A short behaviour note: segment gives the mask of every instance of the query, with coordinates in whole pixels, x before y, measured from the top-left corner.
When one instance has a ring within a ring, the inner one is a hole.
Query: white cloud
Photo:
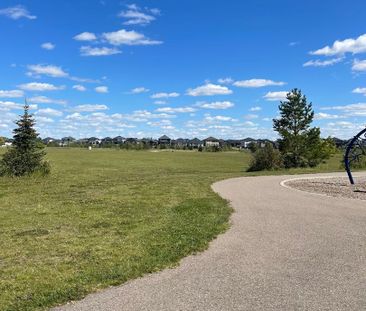
[[[343,116],[336,115],[320,112],[321,113],[316,113],[315,115],[315,119],[318,120],[325,120],[336,119],[343,118]]]
[[[282,86],[286,84],[285,82],[280,82],[282,81],[277,82],[272,80],[262,79],[252,79],[248,80],[243,80],[234,82],[233,85],[239,87],[251,88],[255,88],[269,86]]]
[[[218,121],[233,122],[237,122],[238,120],[231,117],[218,115],[216,116],[206,115],[205,117],[205,121],[212,122]]]
[[[54,99],[44,96],[36,96],[28,99],[29,102],[39,104],[53,104],[66,105],[67,103],[67,101],[65,100]]]
[[[8,101],[0,101],[0,111],[7,111],[15,109],[18,110],[23,109],[24,106],[21,104],[16,103]]]
[[[108,93],[108,87],[106,86],[99,86],[95,88],[95,91],[98,93]]]
[[[278,92],[269,92],[262,98],[264,98],[269,101],[276,101],[285,100],[288,92],[286,91],[280,91]]]
[[[121,29],[121,30],[113,32],[105,33],[102,34],[102,38],[108,42],[109,43],[116,46],[125,45],[153,45],[162,44],[163,42],[161,41],[151,40],[147,38],[142,34],[135,31],[130,31],[123,29]]]
[[[160,93],[156,93],[152,95],[151,94],[151,98],[155,99],[164,98],[170,98],[179,97],[180,95],[179,93],[175,92],[168,93],[162,92]]]
[[[162,100],[158,100],[154,101],[154,104],[159,105],[163,105],[167,104],[167,102]]]
[[[66,87],[64,86],[56,86],[52,84],[46,83],[31,82],[31,83],[22,84],[18,86],[20,89],[28,91],[51,91],[62,90]]]
[[[223,84],[231,84],[235,81],[230,77],[225,77],[227,78],[222,78],[218,79],[218,83]]]
[[[353,63],[352,68],[353,71],[366,71],[366,60],[359,60],[355,59]]]
[[[57,110],[55,109],[49,108],[45,108],[43,109],[39,109],[36,113],[37,115],[46,116],[51,116],[58,117],[63,115],[62,111]]]
[[[82,46],[80,49],[81,56],[106,56],[118,54],[122,53],[123,52],[116,48],[100,47]]]
[[[357,88],[352,91],[352,92],[357,94],[361,94],[365,96],[366,96],[366,87],[364,88]],[[0,93],[1,95],[1,90]]]
[[[149,92],[150,90],[144,87],[137,87],[131,90],[132,95],[133,94],[139,94]]]
[[[32,19],[31,20],[38,18],[34,15],[31,15],[29,11],[23,6],[22,5],[18,5],[16,6],[3,9],[0,9],[0,15],[3,15],[15,20],[22,18]]]
[[[0,98],[17,98],[24,97],[24,92],[21,90],[0,90]]]
[[[161,107],[163,108],[159,108],[155,111],[159,112],[168,113],[189,113],[194,112],[197,110],[191,107],[179,107],[175,108],[169,107]]]
[[[108,110],[108,107],[105,105],[100,105],[86,104],[84,105],[79,105],[72,108],[73,111],[80,112],[90,112],[99,111]]]
[[[257,124],[251,121],[246,121],[242,124],[245,126],[253,127],[258,125]]]
[[[324,67],[331,66],[340,62],[345,58],[342,57],[338,57],[340,58],[335,58],[327,60],[311,60],[303,64],[304,67],[311,67],[309,66],[316,67]]]
[[[39,64],[35,65],[29,65],[27,66],[28,70],[30,70],[28,73],[29,76],[39,76],[44,75],[52,77],[68,77],[68,73],[67,73],[60,67],[52,65],[44,65]]]
[[[206,84],[193,89],[189,89],[187,90],[187,94],[191,96],[206,96],[221,95],[225,95],[232,94],[232,90],[225,86],[218,85],[210,83]]]
[[[357,104],[352,104],[340,106],[336,106],[322,107],[319,109],[324,110],[336,110],[343,111],[344,113],[343,117],[349,117],[353,116],[354,117],[358,117],[356,116],[362,117],[366,116],[366,103],[355,103]]]
[[[315,51],[310,52],[310,54],[317,55],[323,55],[327,56],[338,55],[342,55],[348,53],[356,54],[361,53],[365,53],[366,51],[366,34],[364,34],[355,39],[351,38],[343,40],[344,41],[337,40],[334,42],[332,46],[326,46],[322,48]]]
[[[252,106],[249,110],[253,112],[257,111],[261,111],[263,109],[261,107],[257,106],[253,107]]]
[[[41,44],[41,46],[42,48],[47,50],[51,50],[55,49],[56,46],[54,46],[56,45],[50,42],[48,42]]]
[[[258,117],[258,115],[254,114],[248,114],[243,117],[248,120],[254,119],[257,119]]]
[[[90,32],[83,32],[73,37],[73,39],[77,40],[78,41],[93,41],[97,40],[97,38],[95,34]]]
[[[339,128],[339,127],[347,129],[350,129],[354,127],[354,124],[350,122],[346,121],[340,121],[338,122],[332,122],[327,124],[328,126],[333,127]]]
[[[128,5],[128,10],[127,10],[120,12],[119,17],[123,17],[127,20],[122,24],[127,25],[145,25],[149,24],[157,18],[153,15],[158,15],[160,14],[160,10],[156,9],[150,9],[152,10],[145,8],[145,10],[144,11],[136,5]]]
[[[209,103],[205,102],[201,102],[197,103],[197,106],[201,108],[208,109],[227,109],[233,107],[234,107],[234,103],[233,103],[229,101],[218,101]]]
[[[82,92],[86,91],[86,88],[82,85],[73,85],[72,88],[78,91]]]

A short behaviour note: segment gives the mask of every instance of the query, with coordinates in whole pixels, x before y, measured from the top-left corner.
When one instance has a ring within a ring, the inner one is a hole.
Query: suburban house
[[[171,144],[171,140],[168,136],[164,135],[162,136],[158,139],[159,146],[160,145],[169,145]]]
[[[205,143],[201,140],[197,138],[193,138],[192,140],[189,140],[188,145],[193,148],[198,148],[203,146],[204,144]]]
[[[219,147],[220,145],[220,143],[219,139],[217,139],[213,137],[209,137],[203,140],[205,148],[206,147],[210,147],[214,146]]]
[[[188,145],[188,141],[190,140],[187,139],[179,138],[173,141],[171,141],[172,144],[179,147],[184,147]]]

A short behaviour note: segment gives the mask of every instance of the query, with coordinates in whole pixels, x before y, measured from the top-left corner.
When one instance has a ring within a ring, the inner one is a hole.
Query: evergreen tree
[[[295,88],[288,93],[286,97],[287,101],[281,101],[279,106],[280,114],[280,119],[273,119],[273,129],[278,132],[281,138],[279,141],[279,147],[282,154],[285,167],[298,167],[315,166],[331,155],[331,149],[325,141],[320,138],[320,129],[315,127],[311,128],[311,124],[314,118],[314,112],[312,108],[312,103],[308,103],[306,96],[302,94],[301,90]]]
[[[14,135],[12,145],[13,145],[4,155],[0,163],[0,171],[2,175],[19,176],[28,175],[38,171],[44,174],[48,174],[50,169],[48,162],[44,161],[45,152],[44,149],[44,145],[39,141],[38,134],[34,128],[35,122],[33,115],[29,114],[29,107],[26,102],[24,108],[24,113],[16,123],[18,127],[13,131]]]

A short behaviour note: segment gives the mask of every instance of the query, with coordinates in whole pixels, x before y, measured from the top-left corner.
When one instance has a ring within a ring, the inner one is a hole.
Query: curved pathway
[[[198,255],[186,257],[176,269],[169,269],[87,296],[84,300],[61,307],[54,310],[147,310],[152,311],[175,310],[267,310],[366,310],[366,202],[362,201],[321,196],[287,188],[281,186],[280,181],[300,176],[269,176],[239,178],[222,181],[214,184],[212,188],[223,197],[230,200],[236,212],[232,216],[232,228],[211,243],[208,250]],[[331,176],[340,174],[306,175],[307,176]]]

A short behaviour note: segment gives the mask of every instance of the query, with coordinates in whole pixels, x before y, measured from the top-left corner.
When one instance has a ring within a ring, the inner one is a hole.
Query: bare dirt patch
[[[333,178],[321,178],[305,179],[291,180],[284,183],[288,186],[296,189],[313,193],[322,194],[335,197],[351,198],[353,199],[366,200],[366,177],[359,177],[355,178],[355,186],[350,185],[348,178],[344,177],[335,177]]]

